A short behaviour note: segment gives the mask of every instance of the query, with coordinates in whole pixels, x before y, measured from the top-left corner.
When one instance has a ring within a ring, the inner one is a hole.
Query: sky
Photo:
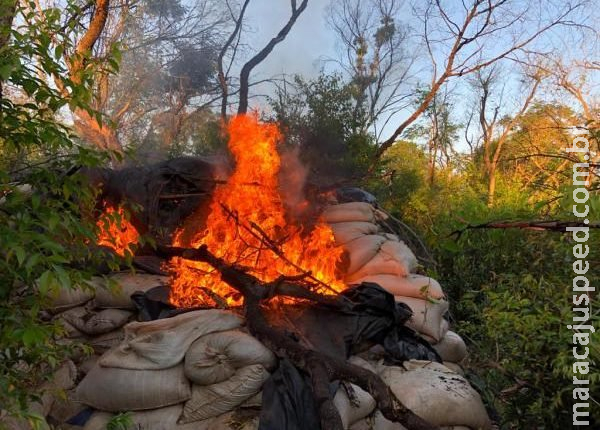
[[[270,56],[254,70],[254,77],[266,77],[284,73],[289,74],[299,73],[307,77],[314,77],[318,75],[324,59],[336,57],[335,36],[326,21],[326,11],[331,0],[309,0],[306,10],[300,16],[286,39],[276,46]],[[253,46],[262,46],[277,33],[290,16],[290,2],[285,0],[256,0],[250,3],[248,18],[249,25],[254,32],[247,35],[248,39]]]
[[[316,77],[322,68],[332,72],[336,67],[331,61],[339,56],[335,33],[327,22],[327,10],[333,0],[309,0],[306,10],[301,14],[285,40],[278,44],[267,58],[252,71],[251,82],[274,76],[300,74],[306,78]],[[276,34],[289,18],[290,12],[290,0],[252,0],[247,11],[248,27],[243,40],[255,50],[263,46]],[[456,122],[465,122],[469,105],[473,99],[468,83],[465,79],[452,79],[449,84],[456,92],[454,99]],[[519,79],[518,68],[515,64],[507,64],[502,72],[511,76],[505,89],[506,96],[503,102],[505,113],[511,113],[520,97],[522,90]],[[385,127],[382,136],[385,140],[393,131],[411,112],[401,112]],[[559,40],[564,39],[565,49],[569,49],[567,36],[562,32],[570,30],[555,30],[546,37],[555,39],[549,44],[553,45]],[[266,85],[254,88],[253,93],[268,93],[274,89]],[[255,99],[251,101],[251,106],[258,107],[263,110],[267,108],[264,98],[261,103]],[[424,68],[420,78],[426,82],[431,78],[429,72]],[[489,45],[498,49],[503,45],[499,40],[497,46]],[[405,14],[409,20],[411,12]],[[415,50],[419,44],[415,43]]]

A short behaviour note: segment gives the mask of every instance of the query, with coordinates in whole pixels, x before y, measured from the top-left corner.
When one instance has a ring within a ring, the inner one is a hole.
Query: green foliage
[[[132,418],[131,420],[131,415],[128,411],[124,413],[120,413],[113,416],[106,426],[107,430],[126,430],[130,429],[133,425]]]
[[[31,390],[50,375],[52,371],[78,345],[58,345],[54,340],[60,333],[59,327],[49,321],[42,310],[48,302],[61,289],[67,289],[85,282],[91,275],[80,267],[88,267],[97,258],[89,246],[95,239],[95,224],[92,217],[95,200],[94,192],[75,171],[79,166],[94,166],[107,158],[75,143],[68,126],[58,120],[61,108],[67,105],[92,112],[88,104],[91,99],[89,84],[93,64],[87,70],[80,84],[66,80],[67,89],[63,94],[47,82],[48,76],[65,73],[65,65],[60,58],[63,50],[72,48],[65,39],[65,45],[51,46],[51,38],[62,30],[61,8],[45,10],[43,20],[35,19],[29,7],[24,9],[18,7],[10,40],[0,50],[1,82],[5,95],[0,101],[0,195],[0,342],[0,405],[10,413],[27,417],[32,423],[36,419],[28,411],[28,402],[35,398]],[[65,9],[73,13],[79,7],[70,2]]]
[[[339,75],[321,75],[317,78],[308,82],[299,77],[295,77],[296,91],[292,93],[280,92],[277,99],[271,99],[271,105],[275,113],[275,118],[282,127],[288,145],[299,147],[303,162],[310,167],[312,174],[319,178],[320,183],[335,182],[348,177],[363,178],[372,161],[375,148],[373,136],[361,126],[365,123],[365,112],[356,102],[353,86],[343,82]]]
[[[508,172],[502,173],[495,207],[487,208],[485,187],[475,160],[457,172],[440,171],[435,186],[428,186],[424,176],[425,156],[419,148],[408,142],[398,142],[387,155],[386,169],[398,178],[397,182],[385,180],[371,187],[386,208],[413,226],[423,235],[439,264],[432,275],[438,279],[449,296],[454,327],[467,341],[469,348],[468,376],[478,389],[503,429],[571,428],[572,380],[572,331],[566,327],[572,323],[573,242],[568,235],[551,232],[516,230],[468,230],[458,239],[450,234],[464,226],[495,220],[555,218],[572,220],[572,188],[563,177],[562,196],[552,207],[546,204],[532,205],[531,193],[523,191],[521,178]],[[600,351],[597,347],[600,337],[597,332],[592,338],[590,378],[593,398],[600,398]],[[600,274],[593,266],[600,258],[600,235],[596,232],[590,236],[590,269],[587,275],[592,285],[598,285]],[[600,196],[591,192],[589,220],[600,219]],[[596,327],[600,319],[600,302],[594,296],[591,306]]]

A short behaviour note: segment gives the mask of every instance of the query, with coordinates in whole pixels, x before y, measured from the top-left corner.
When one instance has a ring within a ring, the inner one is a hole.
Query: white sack
[[[183,414],[179,421],[181,423],[188,423],[203,420],[223,414],[232,410],[260,391],[264,383],[268,379],[269,374],[262,365],[251,365],[237,370],[235,374],[229,379],[223,382],[207,386],[194,385],[192,389],[192,395],[191,399],[187,401],[184,407]]]
[[[438,341],[447,333],[447,324],[444,324],[444,320],[443,316],[449,308],[448,302],[444,300],[432,301],[408,297],[395,296],[395,301],[405,303],[411,308],[413,315],[409,320],[406,325],[416,331],[427,335]]]
[[[467,355],[467,348],[465,343],[461,337],[456,333],[452,331],[448,331],[434,347],[442,359],[449,362],[458,363],[462,361]]]
[[[365,262],[360,268],[355,271],[348,271],[345,279],[346,283],[355,283],[355,281],[373,275],[389,274],[400,276],[406,276],[417,267],[417,260],[412,252],[404,242],[397,242],[388,240],[384,240],[376,254],[370,259]]]
[[[469,384],[467,380],[438,363],[410,361],[403,364],[411,370],[405,370],[399,367],[385,367],[380,374],[381,377],[405,406],[424,419],[435,425],[444,426],[463,425],[471,428],[487,430],[491,428],[491,424],[479,395]]]
[[[129,369],[163,369],[174,366],[182,361],[187,350],[194,341],[205,334],[233,329],[241,326],[242,320],[239,316],[229,311],[212,309],[188,312],[169,318],[146,322],[132,322],[125,326],[125,338],[118,347],[107,352],[99,361],[101,366]]]
[[[348,429],[352,424],[372,413],[376,406],[376,402],[370,394],[361,388],[353,384],[349,384],[354,392],[355,400],[354,402],[351,401],[344,386],[340,385],[334,397],[333,402],[339,413],[343,424],[344,429]]]
[[[253,336],[236,330],[229,331],[209,334],[196,340],[190,347],[185,355],[185,373],[188,379],[194,383],[201,385],[209,385],[224,381],[230,378],[239,368],[254,364],[259,364],[271,371],[277,363],[275,355]]]
[[[353,283],[359,284],[362,282],[372,282],[377,284],[395,296],[400,296],[427,299],[427,298],[440,299],[444,297],[444,293],[439,283],[435,280],[429,277],[415,274],[409,274],[406,276],[400,276],[388,274],[381,274],[377,275],[369,275],[359,279],[354,280]]]
[[[377,235],[367,235],[347,243],[342,247],[347,253],[349,257],[349,265],[346,272],[350,276],[360,269],[377,255],[385,241],[384,237]]]
[[[342,245],[364,236],[377,234],[378,230],[378,225],[368,222],[341,222],[332,224],[330,226],[334,235],[336,244]]]
[[[96,366],[90,370],[77,387],[76,394],[76,399],[96,409],[113,412],[153,409],[180,403],[189,399],[191,394],[190,385],[184,375],[183,364],[171,368],[160,370],[139,370],[111,368]]]
[[[328,224],[344,222],[366,222],[375,223],[375,209],[371,204],[362,202],[351,202],[328,206],[322,213],[323,218]]]
[[[102,308],[115,308],[136,310],[134,303],[131,300],[130,296],[137,291],[145,292],[152,288],[168,283],[168,277],[164,276],[148,274],[133,274],[128,272],[111,275],[108,279],[116,283],[116,286],[111,286],[104,278],[95,278],[96,292],[94,303],[95,307]]]

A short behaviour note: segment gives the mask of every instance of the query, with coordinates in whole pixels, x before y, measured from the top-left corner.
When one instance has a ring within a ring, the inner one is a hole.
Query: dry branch
[[[531,230],[543,231],[566,232],[569,227],[574,228],[581,227],[596,228],[600,228],[600,223],[586,223],[578,221],[568,221],[551,220],[547,221],[516,221],[512,222],[508,221],[496,221],[475,225],[468,225],[461,229],[453,231],[449,236],[454,236],[457,240],[466,230],[481,229],[508,229],[513,228]]]

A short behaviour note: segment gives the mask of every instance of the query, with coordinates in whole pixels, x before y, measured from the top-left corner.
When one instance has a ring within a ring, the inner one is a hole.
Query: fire
[[[118,254],[124,257],[126,253],[133,253],[131,247],[139,242],[139,234],[136,228],[131,224],[127,218],[124,209],[120,206],[116,208],[110,204],[104,203],[105,208],[98,220],[96,224],[98,228],[97,240],[97,244],[112,248]]]
[[[326,224],[319,222],[310,229],[286,219],[286,211],[279,189],[278,175],[282,163],[276,146],[281,140],[281,135],[276,125],[260,123],[256,117],[248,115],[233,117],[228,126],[230,150],[236,161],[235,170],[226,183],[218,187],[214,193],[205,229],[196,233],[190,243],[183,241],[181,231],[175,235],[173,245],[198,247],[205,244],[213,254],[231,263],[238,264],[265,282],[272,281],[283,275],[297,275],[309,271],[314,277],[338,291],[344,290],[345,285],[337,275],[336,267],[341,259],[343,250],[335,245],[332,231]],[[207,290],[225,299],[229,306],[241,304],[240,296],[221,279],[219,273],[205,263],[190,261],[177,257],[170,260],[171,286],[171,302],[177,306],[214,306],[215,302]],[[265,236],[277,244],[286,259],[279,256],[264,244]],[[324,293],[331,292],[323,288]]]

